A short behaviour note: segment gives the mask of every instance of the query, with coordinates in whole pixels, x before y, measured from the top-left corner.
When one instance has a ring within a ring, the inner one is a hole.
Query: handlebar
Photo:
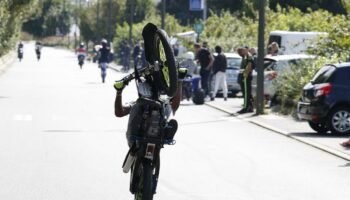
[[[149,75],[153,73],[155,71],[159,71],[159,65],[156,61],[154,65],[149,64],[148,66],[138,70],[139,77]],[[121,80],[115,82],[122,82],[127,85],[128,83],[136,78],[136,72],[134,72],[130,74],[121,79]]]

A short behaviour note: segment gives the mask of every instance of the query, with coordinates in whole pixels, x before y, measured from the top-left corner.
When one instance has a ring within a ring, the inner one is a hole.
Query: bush
[[[280,110],[278,110],[280,113],[288,115],[289,114],[295,116],[296,112],[297,103],[300,98],[302,94],[303,88],[306,84],[310,82],[310,81],[314,75],[320,68],[326,64],[335,63],[340,62],[343,58],[336,56],[330,58],[322,57],[318,57],[314,60],[306,61],[298,65],[292,65],[290,70],[284,73],[277,77],[273,83],[277,95],[280,102]]]

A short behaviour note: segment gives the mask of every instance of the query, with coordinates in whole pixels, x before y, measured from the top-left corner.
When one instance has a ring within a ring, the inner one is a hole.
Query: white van
[[[288,55],[291,54],[303,54],[307,53],[307,51],[308,47],[313,46],[315,43],[317,38],[327,35],[327,33],[323,32],[302,32],[280,31],[272,31],[269,36],[269,40],[268,44],[270,44],[273,42],[277,42],[280,48],[279,53],[280,54]]]

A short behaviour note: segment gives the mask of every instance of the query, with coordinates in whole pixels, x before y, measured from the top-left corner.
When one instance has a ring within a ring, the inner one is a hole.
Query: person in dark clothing
[[[199,44],[195,44],[194,46],[194,50],[196,55],[196,59],[199,63],[201,67],[200,69],[201,83],[202,88],[205,92],[205,95],[208,96],[210,91],[209,90],[209,78],[211,71],[212,66],[214,61],[214,57],[212,55],[207,49],[203,48],[201,48]]]
[[[106,70],[108,66],[109,61],[110,49],[107,44],[107,40],[103,39],[101,42],[102,48],[99,49],[99,56],[98,63],[101,70],[102,81],[104,84],[106,75]]]
[[[142,50],[140,43],[137,43],[134,48],[133,51],[132,56],[134,63],[134,65],[138,66],[138,65],[140,61],[139,55],[140,57]]]
[[[253,98],[251,89],[252,85],[252,78],[253,62],[253,58],[249,52],[248,53],[248,48],[242,47],[237,50],[238,53],[242,58],[241,66],[240,75],[238,75],[242,77],[240,83],[242,92],[244,99],[244,104],[243,109],[237,112],[240,114],[251,112],[253,112]]]
[[[213,73],[215,77],[214,91],[213,92],[211,99],[213,101],[215,99],[217,92],[220,86],[223,91],[224,100],[226,101],[227,100],[228,92],[226,79],[226,75],[227,61],[226,56],[222,53],[222,49],[220,46],[216,46],[215,49],[215,51],[218,55],[214,57],[215,59],[213,65]]]
[[[122,51],[122,58],[123,70],[124,72],[128,72],[130,67],[130,49],[129,44],[125,41],[123,42]]]

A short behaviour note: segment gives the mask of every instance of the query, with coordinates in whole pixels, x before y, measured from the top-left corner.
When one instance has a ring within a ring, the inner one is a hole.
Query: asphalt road
[[[128,149],[125,138],[127,118],[115,118],[113,107],[115,92],[112,86],[114,80],[124,75],[109,69],[106,83],[102,84],[97,65],[88,63],[80,71],[75,55],[69,51],[44,47],[41,62],[35,61],[34,44],[25,44],[24,61],[17,62],[4,74],[0,76],[0,199],[7,200],[120,200],[133,199],[128,191],[129,175],[122,172],[121,165]],[[256,126],[206,106],[195,106],[185,101],[175,116],[180,125],[176,138],[177,142],[175,146],[166,146],[161,153],[162,161],[158,191],[154,199],[173,200],[286,200],[337,200],[348,199],[350,195],[350,163],[323,152]],[[125,90],[125,103],[136,98],[135,84],[130,84]]]

